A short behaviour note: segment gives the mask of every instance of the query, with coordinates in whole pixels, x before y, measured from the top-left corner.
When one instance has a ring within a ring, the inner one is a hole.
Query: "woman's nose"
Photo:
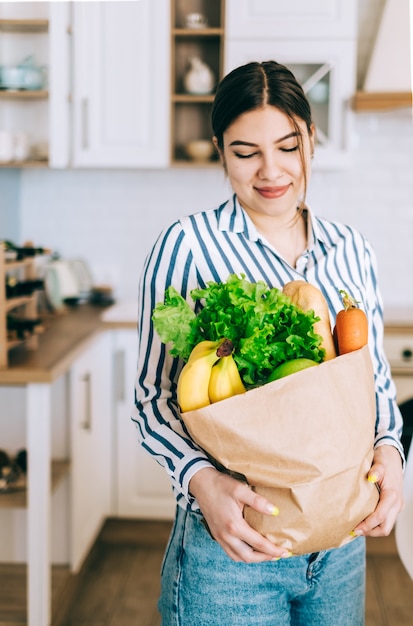
[[[274,181],[277,179],[282,177],[284,173],[281,164],[275,159],[273,155],[263,155],[260,166],[258,174],[261,180],[267,180]]]

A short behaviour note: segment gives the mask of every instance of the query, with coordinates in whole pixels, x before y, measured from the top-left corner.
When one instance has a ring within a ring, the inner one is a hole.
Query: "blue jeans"
[[[158,607],[162,617],[162,626],[362,626],[364,622],[365,582],[365,540],[360,536],[341,548],[256,564],[238,563],[229,558],[218,543],[212,539],[202,523],[200,514],[186,512],[177,506],[177,514],[162,566],[162,587]]]

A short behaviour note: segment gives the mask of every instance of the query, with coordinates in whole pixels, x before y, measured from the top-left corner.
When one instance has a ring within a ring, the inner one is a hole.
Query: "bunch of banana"
[[[198,409],[229,397],[246,391],[239,374],[238,369],[232,355],[233,347],[232,342],[226,339],[221,339],[217,341],[202,341],[194,347],[187,362],[180,373],[177,388],[177,399],[182,412]]]
[[[202,341],[194,347],[187,362],[183,368],[178,379],[177,390],[177,398],[181,411],[184,412],[201,408],[210,404],[208,389],[212,368],[219,358],[217,350],[222,343],[222,340],[214,342],[208,341]]]
[[[231,353],[230,355],[224,356],[213,366],[211,373],[208,390],[209,398],[211,403],[218,402],[232,396],[246,392],[246,389],[242,381],[236,363]]]

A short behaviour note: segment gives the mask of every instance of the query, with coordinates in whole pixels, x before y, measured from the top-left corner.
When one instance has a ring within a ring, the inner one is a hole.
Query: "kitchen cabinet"
[[[69,373],[70,402],[71,462],[71,549],[70,562],[72,571],[78,572],[98,533],[105,518],[111,514],[112,451],[111,446],[112,436],[111,388],[110,338],[107,333],[101,333],[83,352],[75,361]]]
[[[278,0],[227,0],[226,35],[229,39],[237,38],[254,40],[268,38],[276,40],[287,39],[319,40],[327,37],[332,40],[354,38],[356,25],[357,7],[355,0],[320,0],[316,2],[309,2],[305,0],[290,0],[286,2]]]
[[[165,0],[141,0],[137,2],[75,2],[72,7],[73,15],[72,32],[73,58],[72,112],[73,116],[72,140],[73,146],[72,167],[167,167],[169,157],[169,122],[168,105],[169,83],[169,2]]]
[[[33,380],[22,386],[1,386],[0,436],[3,448],[13,454],[17,449],[26,448],[28,461],[28,488],[24,491],[19,490],[0,493],[1,535],[1,560],[7,563],[27,561],[27,622],[28,626],[49,625],[51,613],[51,599],[50,590],[52,577],[51,564],[53,558],[59,565],[65,562],[68,552],[66,517],[67,512],[64,491],[69,469],[65,447],[57,430],[64,430],[65,408],[56,402],[56,390],[60,390],[60,379],[53,384]]]
[[[46,154],[39,158],[38,147],[48,141],[48,127],[47,123],[49,102],[49,92],[47,82],[38,88],[19,88],[24,77],[29,78],[29,70],[17,70],[17,77],[15,69],[31,56],[33,59],[32,64],[39,67],[48,64],[48,39],[49,19],[43,3],[37,7],[29,7],[25,12],[11,3],[2,2],[0,8],[0,47],[1,65],[7,72],[9,83],[5,80],[0,91],[0,130],[8,134],[10,147],[4,152],[2,150],[0,167],[45,167],[48,163]]]
[[[171,140],[170,159],[172,165],[201,165],[216,164],[217,160],[214,149],[207,157],[192,160],[186,148],[187,144],[194,141],[211,141],[212,133],[210,122],[210,110],[214,97],[215,85],[223,75],[224,53],[225,0],[171,0],[171,92],[170,96],[171,106]],[[193,80],[187,80],[192,71]]]
[[[110,348],[107,335],[99,332],[99,319],[95,309],[78,307],[77,314],[57,316],[39,339],[39,350],[28,351],[19,346],[10,352],[8,369],[0,369],[0,437],[5,450],[12,454],[18,449],[26,447],[28,455],[28,487],[26,491],[0,494],[1,533],[0,550],[2,560],[9,562],[27,562],[27,622],[29,626],[47,626],[51,620],[51,563],[65,565],[68,570],[78,567],[88,548],[87,542],[99,529],[102,517],[110,514],[110,457],[108,453],[112,412],[110,378]]]
[[[9,53],[10,63],[19,61],[24,51],[36,54],[36,61],[49,66],[49,88],[37,91],[0,91],[0,128],[25,131],[34,145],[36,157],[22,162],[9,161],[4,167],[49,166],[53,168],[83,167],[112,168],[146,167],[167,167],[169,159],[169,115],[168,106],[169,84],[169,0],[141,0],[137,2],[67,2],[23,3],[21,8],[7,7],[7,12],[0,11],[0,40],[3,50]],[[25,47],[20,43],[23,35],[27,41]]]
[[[289,67],[301,84],[310,101],[316,129],[316,145],[314,168],[325,169],[340,169],[349,163],[348,137],[351,124],[351,99],[355,91],[356,71],[356,4],[355,0],[318,3],[318,8],[307,8],[303,13],[308,17],[305,36],[301,30],[302,20],[295,21],[297,12],[303,3],[289,3],[287,10],[282,3],[227,0],[225,55],[225,74],[236,66],[252,61],[262,61],[273,59]],[[324,24],[324,29],[316,29],[315,24]]]
[[[125,518],[169,519],[174,517],[176,503],[173,495],[170,481],[165,471],[140,445],[136,428],[131,419],[137,355],[137,329],[120,329],[112,331],[113,370],[114,374],[113,388],[114,392],[116,443],[115,462],[116,470],[115,474],[116,478],[115,512],[117,516]]]

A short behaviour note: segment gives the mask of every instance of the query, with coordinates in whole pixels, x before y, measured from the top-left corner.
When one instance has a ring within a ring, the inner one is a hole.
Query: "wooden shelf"
[[[26,90],[0,89],[0,99],[7,100],[43,100],[48,98],[49,94],[48,90]]]
[[[26,257],[25,259],[19,260],[5,261],[5,270],[8,271],[16,270],[31,266],[32,262],[32,257]]]
[[[412,92],[369,92],[358,91],[353,98],[352,105],[353,110],[360,112],[393,110],[412,106]]]
[[[48,159],[42,160],[29,160],[31,159],[23,161],[13,161],[6,163],[0,163],[0,169],[12,169],[33,168],[49,168],[49,163]]]
[[[0,290],[0,369],[8,368],[8,353],[12,349],[24,343],[28,349],[32,350],[38,348],[38,335],[34,332],[23,339],[9,340],[8,336],[7,321],[7,316],[8,312],[19,307],[23,307],[24,311],[24,317],[32,319],[37,317],[37,291],[35,291],[29,296],[24,296],[13,298],[6,298],[6,293],[5,284],[7,273],[11,271],[21,270],[24,280],[34,279],[36,272],[35,268],[36,260],[36,256],[27,257],[18,261],[8,261],[6,258],[6,252],[2,243],[0,243],[0,281],[3,281],[3,286]]]
[[[225,0],[171,0],[171,82],[170,105],[171,117],[170,166],[191,168],[208,167],[216,167],[219,160],[203,161],[199,162],[186,157],[185,145],[193,140],[210,138],[212,134],[210,119],[210,106],[214,100],[214,93],[194,94],[187,92],[185,78],[193,59],[197,58],[209,68],[213,77],[213,85],[222,78],[224,66],[225,20]],[[205,16],[208,26],[199,28],[186,28],[186,17],[193,11],[200,12]]]
[[[212,103],[214,99],[214,95],[212,94],[201,95],[181,94],[173,94],[171,97],[172,102],[179,103]]]
[[[22,296],[20,297],[10,298],[5,300],[5,310],[8,311],[12,310],[18,307],[26,304],[30,302],[31,300],[31,296]]]
[[[218,159],[205,161],[198,160],[182,159],[176,158],[171,165],[171,167],[176,168],[188,167],[192,168],[196,167],[201,168],[205,168],[216,167],[221,164]]]
[[[192,37],[196,38],[201,37],[218,37],[222,36],[224,32],[223,29],[218,27],[214,28],[209,28],[176,28],[172,29],[172,35],[179,37]]]
[[[27,488],[16,488],[16,491],[4,492],[0,492],[0,508],[27,508]],[[60,460],[52,461],[51,472],[52,493],[55,491],[64,478],[68,473],[70,466],[69,461]]]
[[[49,21],[46,19],[0,19],[0,31],[4,32],[15,33],[44,33],[48,32],[49,26]]]

